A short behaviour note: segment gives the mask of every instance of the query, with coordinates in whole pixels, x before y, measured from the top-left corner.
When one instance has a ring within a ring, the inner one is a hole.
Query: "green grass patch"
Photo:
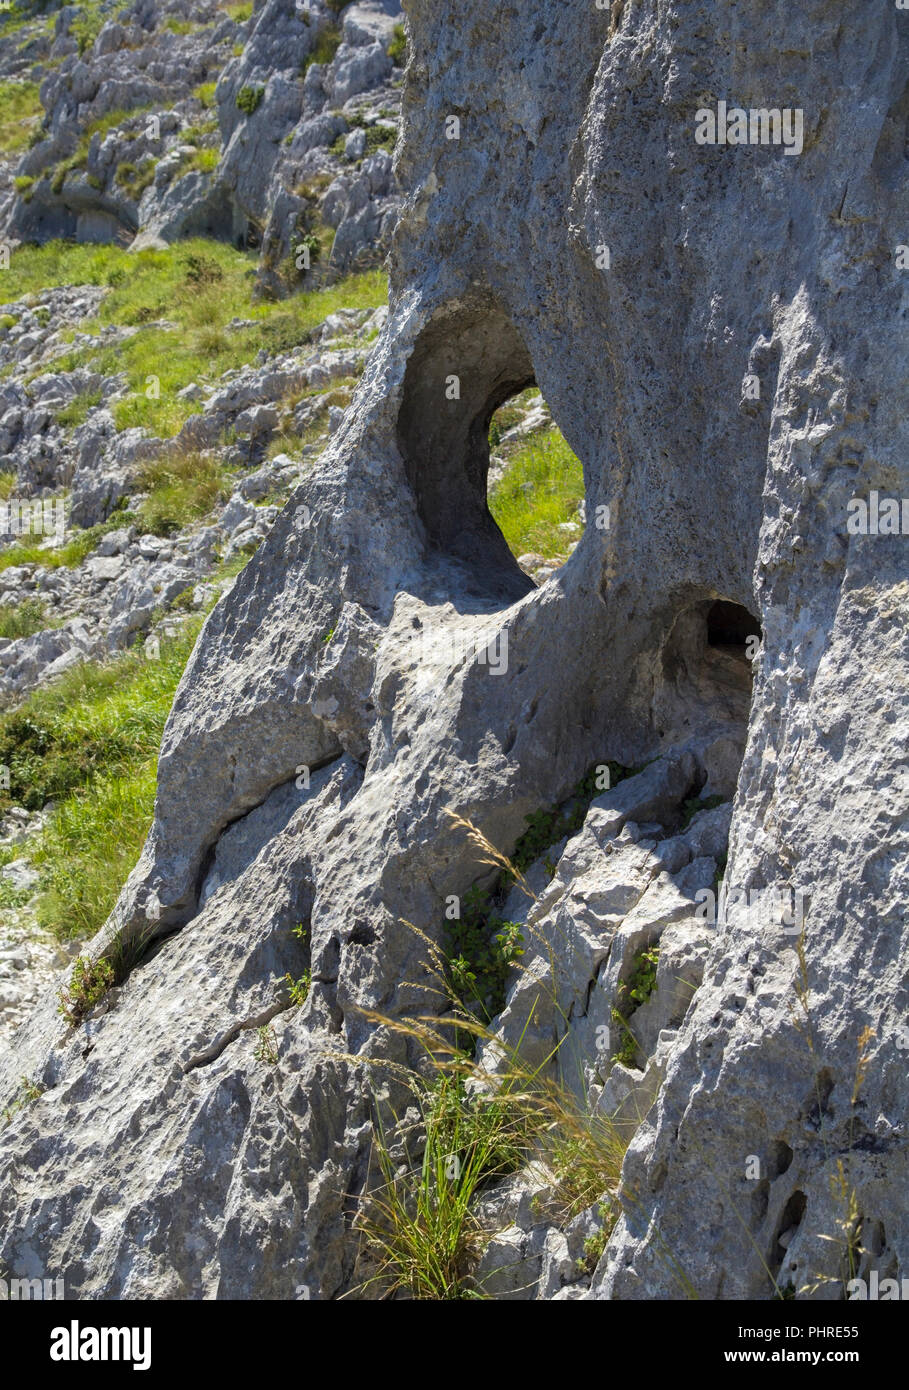
[[[206,239],[191,239],[161,251],[149,250],[132,255],[114,246],[81,245],[59,241],[15,249],[3,281],[9,302],[54,285],[103,285],[111,289],[100,307],[100,322],[141,327],[123,343],[103,348],[75,348],[56,361],[60,372],[86,367],[107,375],[125,373],[131,394],[114,404],[116,427],[144,426],[159,437],[172,437],[198,407],[175,394],[192,381],[216,381],[226,370],[247,365],[262,348],[279,353],[297,347],[324,318],[342,308],[374,309],[387,301],[387,280],[379,270],[349,276],[324,289],[298,293],[275,303],[253,303],[257,257]],[[253,321],[250,328],[226,331],[226,324],[235,317]],[[157,318],[178,324],[175,331],[155,325]]]
[[[33,82],[6,80],[0,82],[0,154],[10,155],[20,152],[28,146],[33,132],[37,129],[43,114],[38,85]]]
[[[32,564],[53,568],[78,566],[94,550],[102,536],[109,531],[126,525],[135,518],[132,513],[120,511],[104,522],[84,530],[77,530],[70,540],[60,547],[45,547],[37,539],[20,541],[0,550],[0,571],[16,566]]]
[[[65,428],[75,427],[84,423],[90,410],[95,408],[102,402],[102,394],[100,390],[78,393],[57,415],[58,423]]]
[[[202,620],[193,617],[179,637],[160,640],[160,659],[151,660],[137,650],[104,664],[86,663],[71,669],[52,685],[31,694],[17,710],[0,715],[0,761],[10,768],[10,792],[2,794],[2,807],[13,802],[36,810],[52,799],[57,803],[31,857],[41,874],[39,920],[62,938],[94,932],[107,917],[144,841],[153,811],[157,752],[167,714]]]
[[[238,24],[247,22],[251,17],[253,10],[253,5],[247,0],[240,0],[240,3],[226,3],[219,6],[230,18],[233,22]]]
[[[116,170],[115,181],[134,202],[138,203],[143,193],[154,181],[157,160],[147,160],[141,167],[130,161],[123,161]]]
[[[139,504],[137,511],[142,530],[163,537],[169,536],[188,524],[207,515],[216,504],[229,496],[230,488],[225,469],[214,456],[191,453],[172,459],[158,459],[146,464],[139,473],[137,480],[138,487],[150,495]]]
[[[15,605],[0,605],[0,638],[14,640],[28,637],[55,625],[49,620],[44,602],[37,598],[28,598]]]
[[[577,519],[578,505],[584,497],[583,466],[570,449],[558,429],[553,428],[525,440],[510,454],[507,472],[488,498],[490,510],[514,556],[534,551],[549,559],[564,555],[572,538],[559,530],[559,524]]]

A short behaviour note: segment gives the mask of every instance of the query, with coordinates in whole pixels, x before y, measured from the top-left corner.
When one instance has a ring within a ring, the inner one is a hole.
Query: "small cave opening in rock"
[[[745,607],[729,599],[710,597],[681,603],[670,616],[668,634],[663,643],[655,676],[653,714],[661,740],[666,746],[695,739],[712,750],[707,761],[715,770],[710,774],[711,790],[733,795],[744,750],[752,696],[753,662],[762,642],[761,622]]]
[[[533,589],[532,568],[552,558],[562,564],[583,527],[572,519],[566,532],[559,532],[556,511],[563,505],[567,519],[576,518],[583,493],[583,470],[558,431],[536,385],[534,367],[524,343],[508,316],[490,301],[475,301],[440,309],[420,335],[407,365],[398,422],[398,443],[420,515],[431,546],[465,565],[477,590],[507,605]],[[553,500],[553,480],[570,468],[572,477],[564,484],[569,501]],[[561,550],[554,549],[553,535],[561,542]],[[522,569],[518,555],[530,557]]]

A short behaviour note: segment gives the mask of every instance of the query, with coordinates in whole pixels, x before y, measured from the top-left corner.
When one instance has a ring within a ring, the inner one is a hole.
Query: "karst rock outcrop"
[[[588,1084],[621,1102],[620,1085],[652,1081],[624,1163],[625,1208],[582,1298],[771,1297],[778,1287],[842,1296],[838,1164],[855,1192],[866,1268],[909,1273],[907,1025],[909,538],[847,530],[851,498],[908,496],[905,360],[909,16],[889,4],[815,0],[799,7],[720,0],[502,4],[408,0],[410,53],[396,166],[406,197],[392,244],[390,313],[341,429],[203,631],[180,686],[162,745],[154,828],[95,953],[113,941],[146,947],[122,985],[74,1029],[50,998],[21,1031],[0,1075],[0,1107],[26,1074],[46,1089],[0,1132],[0,1260],[23,1275],[62,1270],[75,1297],[337,1297],[356,1287],[354,1204],[368,1177],[373,1092],[394,1085],[379,1061],[413,1062],[402,1036],[368,1017],[433,1011],[417,929],[438,937],[446,896],[463,894],[488,868],[458,815],[510,853],[531,811],[558,803],[599,760],[645,769],[596,799],[531,911],[577,944],[559,986]],[[585,470],[587,527],[567,564],[539,589],[520,571],[486,509],[487,426],[495,408],[535,380]],[[668,976],[642,1068],[611,1073],[583,1020],[641,943],[665,936],[689,993],[672,999]],[[696,112],[722,103],[804,112],[804,147],[697,143]],[[746,909],[699,934],[695,895],[715,883],[729,830],[724,891],[799,893],[804,931]],[[571,1282],[516,1224],[515,1257],[547,1277],[520,1296],[563,1297]],[[279,982],[310,967],[313,987],[303,1008],[289,1008]],[[732,801],[684,826],[678,806],[700,792]],[[255,1062],[256,1028],[269,1021],[280,1044],[277,1067]],[[523,980],[516,982],[499,1026],[520,1032]],[[738,651],[746,636],[761,637],[752,662]]]

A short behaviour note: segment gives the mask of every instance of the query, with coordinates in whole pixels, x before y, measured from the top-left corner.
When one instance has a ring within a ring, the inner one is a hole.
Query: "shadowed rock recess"
[[[415,1062],[404,1037],[370,1020],[437,1010],[416,928],[440,939],[446,896],[464,894],[489,868],[452,811],[511,854],[531,812],[562,802],[596,762],[644,769],[593,799],[581,831],[557,848],[526,922],[571,944],[555,971],[559,1004],[525,1028],[533,951],[512,978],[497,1031],[544,1054],[562,1040],[589,1099],[630,1126],[621,1215],[594,1270],[578,1278],[576,1233],[513,1214],[484,1257],[492,1291],[509,1298],[771,1298],[779,1287],[842,1298],[838,1163],[854,1189],[863,1271],[909,1274],[907,1014],[909,540],[846,532],[850,497],[907,494],[904,276],[896,251],[906,237],[907,15],[863,0],[764,3],[488,4],[408,0],[410,50],[396,168],[405,197],[392,248],[390,312],[341,429],[203,630],[177,694],[161,747],[155,825],[95,953],[116,935],[146,947],[123,984],[80,1026],[68,1029],[50,998],[21,1031],[0,1075],[0,1109],[26,1074],[46,1089],[0,1132],[0,1260],[21,1275],[61,1270],[77,1298],[336,1297],[357,1288],[355,1202],[369,1175],[373,1090],[402,1100],[376,1059]],[[495,409],[534,381],[584,468],[587,526],[568,562],[539,589],[518,569],[486,507],[489,423]],[[804,150],[696,144],[695,111],[722,101],[804,111]],[[659,941],[661,975],[640,1016],[633,1067],[597,1049],[636,952]],[[806,905],[803,935],[749,911],[705,927],[694,907],[722,871],[725,889],[799,891]],[[255,1062],[256,1027],[273,1013],[282,977],[312,969],[306,1005],[273,1015],[280,1065]],[[507,662],[472,660],[473,652],[507,640]],[[714,798],[690,820],[682,802]]]

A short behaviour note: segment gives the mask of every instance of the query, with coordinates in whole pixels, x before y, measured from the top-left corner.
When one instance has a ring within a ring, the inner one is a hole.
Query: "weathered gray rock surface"
[[[411,923],[437,935],[445,896],[465,892],[484,866],[448,813],[467,815],[495,845],[510,851],[529,811],[558,802],[597,760],[658,761],[593,808],[536,911],[577,945],[560,985],[566,1002],[613,987],[637,944],[664,934],[694,997],[684,1014],[667,987],[646,1027],[647,1070],[603,1075],[581,1013],[573,1042],[608,1103],[650,1104],[624,1163],[625,1212],[587,1288],[568,1278],[578,1234],[507,1229],[488,1258],[506,1294],[604,1298],[771,1297],[776,1282],[836,1297],[842,1269],[832,1180],[841,1161],[860,1211],[865,1264],[893,1274],[909,1266],[907,1194],[907,595],[907,537],[846,534],[846,503],[856,494],[907,495],[904,333],[906,282],[896,254],[906,223],[906,16],[890,7],[816,0],[806,9],[714,2],[498,8],[409,0],[412,48],[397,169],[408,195],[395,236],[390,316],[333,443],[207,624],[180,687],[162,747],[155,826],[106,932],[159,941],[95,1018],[68,1032],[49,999],[22,1031],[2,1072],[1,1105],[26,1074],[47,1088],[0,1132],[0,1258],[22,1275],[61,1271],[78,1297],[338,1296],[355,1281],[352,1203],[366,1179],[374,1058],[406,1059],[405,1044],[364,1017],[432,1008]],[[486,432],[492,409],[535,379],[585,469],[588,525],[567,566],[537,589],[516,565],[485,509]],[[686,905],[712,877],[726,827],[676,824],[679,801],[704,788],[734,798],[725,889],[800,891],[809,902],[802,943],[762,910],[737,914],[702,941]],[[805,110],[805,150],[695,144],[695,111],[721,100]],[[710,616],[718,599],[747,609],[764,635],[753,673]],[[277,1006],[278,1065],[256,1060],[254,1026]],[[313,989],[303,1009],[289,1009],[280,981],[311,966]],[[471,657],[507,635],[507,666]]]

